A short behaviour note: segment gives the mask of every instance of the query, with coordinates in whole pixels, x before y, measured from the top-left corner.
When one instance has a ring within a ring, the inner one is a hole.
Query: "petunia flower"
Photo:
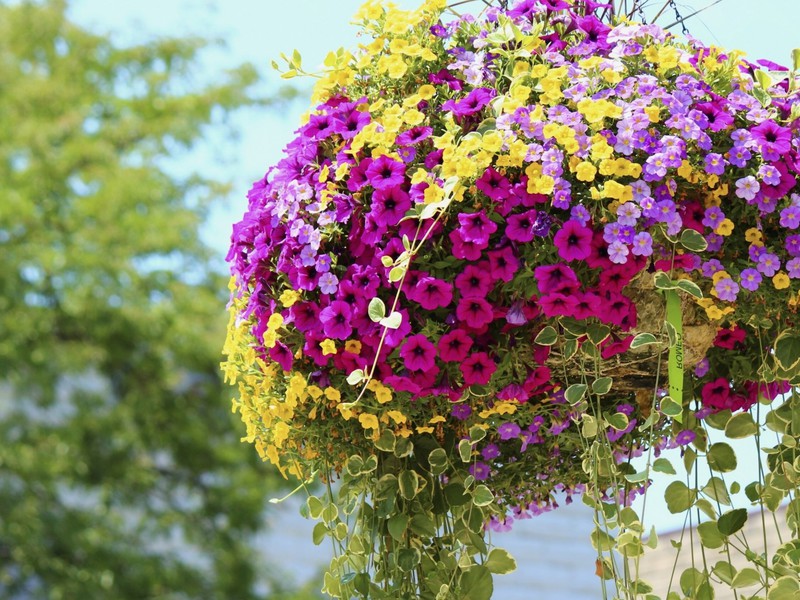
[[[353,330],[350,322],[352,315],[350,305],[342,301],[337,300],[333,302],[319,313],[319,319],[323,326],[323,332],[327,338],[343,340],[348,338]]]
[[[475,329],[479,329],[493,320],[494,316],[492,307],[485,299],[478,297],[467,297],[460,300],[456,309],[456,315],[458,319],[469,327]]]
[[[440,358],[447,362],[461,362],[466,358],[474,342],[467,332],[461,329],[456,329],[442,335],[437,344]]]
[[[461,363],[460,368],[464,378],[465,385],[483,385],[488,384],[497,368],[496,363],[484,352],[477,352],[472,354],[465,360]]]
[[[591,252],[591,246],[593,235],[592,230],[576,221],[570,219],[565,222],[563,226],[555,235],[553,240],[558,250],[559,256],[563,259],[569,261],[586,259]]]
[[[458,218],[460,226],[458,230],[465,241],[481,244],[488,244],[489,236],[497,230],[497,224],[490,220],[486,215],[484,210],[472,213],[459,213]]]
[[[427,371],[431,369],[435,366],[436,348],[423,334],[418,334],[409,337],[400,349],[400,356],[403,358],[405,367],[410,371]]]
[[[451,303],[453,295],[452,288],[452,284],[437,278],[426,276],[419,279],[416,284],[408,292],[409,299],[418,303],[426,310],[434,310],[438,308],[445,307]]]
[[[462,298],[475,297],[486,298],[494,286],[494,281],[488,264],[484,262],[477,265],[467,265],[464,269],[455,279],[455,286]]]
[[[388,156],[382,154],[370,164],[365,173],[368,182],[375,190],[383,190],[399,186],[404,182],[405,166],[402,161],[398,161]]]

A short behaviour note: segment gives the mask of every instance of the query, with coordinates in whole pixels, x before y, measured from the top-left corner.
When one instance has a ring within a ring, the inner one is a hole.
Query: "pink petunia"
[[[423,334],[418,334],[409,337],[400,350],[400,356],[403,358],[405,367],[410,371],[427,371],[431,369],[435,366],[436,348]]]
[[[476,352],[469,356],[466,360],[461,363],[461,370],[464,377],[464,381],[466,385],[483,385],[488,384],[497,368],[497,366],[487,353],[483,352]]]
[[[592,230],[582,225],[578,221],[570,219],[566,221],[561,229],[554,235],[554,243],[557,247],[559,256],[564,260],[569,261],[586,259],[591,254],[591,247],[593,236]]]

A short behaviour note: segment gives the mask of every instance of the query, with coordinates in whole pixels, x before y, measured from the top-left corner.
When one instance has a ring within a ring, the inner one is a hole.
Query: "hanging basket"
[[[800,196],[795,194],[798,157],[794,72],[782,80],[762,77],[757,66],[694,41],[685,42],[653,25],[604,23],[605,4],[556,0],[524,0],[507,9],[490,8],[477,16],[455,16],[435,0],[410,13],[370,2],[358,14],[365,35],[357,53],[331,52],[315,91],[316,104],[279,163],[251,188],[246,216],[234,228],[229,258],[233,273],[226,374],[240,389],[235,404],[261,457],[306,483],[339,481],[339,496],[310,497],[307,512],[319,521],[314,538],[331,537],[340,548],[323,587],[333,597],[489,598],[492,576],[514,568],[510,556],[485,544],[484,529],[556,506],[556,494],[584,492],[595,503],[616,506],[605,518],[616,520],[627,500],[646,487],[649,471],[637,472],[630,459],[652,450],[688,443],[702,427],[696,416],[746,408],[785,391],[800,362],[800,337],[792,326],[800,266]],[[636,557],[644,544],[639,530],[625,554]],[[299,56],[292,57],[289,75],[303,73]]]

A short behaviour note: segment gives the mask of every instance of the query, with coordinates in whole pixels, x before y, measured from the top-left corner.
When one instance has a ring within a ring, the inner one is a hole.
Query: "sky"
[[[222,257],[226,253],[232,223],[240,218],[245,208],[245,194],[251,183],[260,178],[269,166],[279,160],[282,148],[290,141],[303,113],[308,110],[311,82],[304,79],[282,80],[269,64],[283,53],[289,55],[296,49],[302,54],[304,67],[312,71],[321,64],[327,52],[341,47],[352,48],[358,43],[357,29],[349,22],[363,0],[138,0],[134,2],[107,2],[103,0],[71,0],[71,15],[75,20],[99,33],[109,32],[117,42],[140,41],[151,35],[174,35],[195,34],[222,39],[226,47],[206,56],[205,76],[242,62],[252,62],[265,77],[264,91],[271,92],[290,82],[306,91],[294,103],[279,110],[243,112],[234,122],[241,127],[240,139],[199,150],[186,160],[193,166],[199,164],[234,183],[234,193],[212,215],[203,233],[205,239]],[[691,34],[707,43],[745,51],[749,59],[766,58],[782,64],[789,64],[792,48],[800,46],[800,0],[723,0],[686,22]],[[717,0],[676,0],[683,17]],[[394,0],[399,7],[411,9],[418,5],[418,0]],[[674,20],[674,13],[668,9],[659,23],[666,26]],[[649,6],[660,7],[662,0],[649,0]]]
[[[265,77],[265,91],[274,91],[286,84],[270,67],[270,62],[297,49],[302,54],[304,67],[313,71],[328,52],[342,46],[352,49],[358,42],[356,28],[348,23],[362,0],[162,0],[138,0],[134,2],[108,2],[104,0],[72,0],[70,12],[74,20],[98,33],[108,33],[119,43],[142,41],[149,36],[197,34],[221,39],[226,46],[208,55],[200,79],[242,62],[253,62]],[[282,148],[290,141],[303,113],[309,108],[310,82],[294,79],[305,91],[297,101],[279,110],[243,112],[235,121],[242,129],[239,140],[226,140],[179,159],[189,166],[206,170],[232,181],[235,191],[224,205],[212,213],[202,235],[218,253],[220,268],[227,248],[232,223],[240,218],[246,204],[244,195],[252,182],[260,178],[269,166],[279,160]],[[687,22],[690,34],[710,44],[743,50],[750,60],[766,58],[782,64],[790,64],[792,48],[800,47],[800,0],[722,0]],[[650,494],[647,510],[663,531],[679,528],[683,520],[668,514],[660,497],[661,493]],[[683,16],[712,4],[715,0],[676,1]],[[394,0],[402,8],[415,8],[418,0]],[[675,19],[669,9],[659,24],[666,25]],[[650,0],[650,6],[661,6],[663,0]],[[756,456],[751,446],[744,454]]]

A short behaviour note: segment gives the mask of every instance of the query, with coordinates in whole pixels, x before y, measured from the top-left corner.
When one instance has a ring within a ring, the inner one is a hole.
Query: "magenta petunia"
[[[484,262],[477,265],[467,265],[464,269],[455,279],[455,286],[462,298],[473,297],[478,297],[485,298],[494,286],[494,281],[488,264]]]
[[[466,385],[483,385],[488,384],[497,368],[496,363],[484,352],[477,352],[472,354],[465,360],[461,364],[461,371],[464,377],[464,381]]]
[[[329,338],[343,340],[349,337],[352,331],[351,320],[352,315],[350,306],[345,302],[337,300],[333,302],[319,313],[319,319],[323,326],[324,335]]]
[[[456,309],[456,315],[458,319],[469,327],[474,329],[478,329],[490,323],[494,317],[492,306],[484,299],[478,297],[470,297],[466,298],[462,298],[459,302]]]
[[[400,350],[400,356],[403,358],[405,367],[410,371],[427,371],[435,367],[436,347],[423,334],[418,334],[409,337]]]
[[[408,292],[409,299],[419,303],[424,309],[429,310],[448,306],[452,300],[453,296],[452,284],[437,278],[425,276],[419,279],[416,284]]]
[[[458,230],[465,241],[474,242],[480,244],[488,244],[489,236],[497,230],[497,224],[490,220],[484,210],[473,213],[459,213],[458,218],[460,226]]]
[[[510,215],[507,220],[505,234],[510,240],[521,243],[526,243],[532,241],[534,237],[534,228],[538,215],[538,211],[534,209],[521,213]]]
[[[389,227],[397,225],[411,207],[411,202],[408,193],[399,187],[384,189],[379,189],[375,191],[372,197],[372,202],[370,214],[377,224],[382,227]]]
[[[579,283],[576,274],[569,266],[561,264],[539,266],[534,269],[534,277],[537,282],[540,293],[545,294],[556,292],[575,292],[579,287]]]
[[[474,342],[467,332],[461,329],[456,329],[444,334],[439,340],[438,347],[440,358],[447,362],[460,362],[464,360],[468,354]]]
[[[493,278],[507,282],[511,282],[520,267],[520,262],[514,251],[509,245],[500,249],[489,251],[487,254],[489,261],[489,269]]]
[[[384,190],[402,185],[404,181],[405,171],[405,166],[402,161],[398,161],[386,155],[381,155],[370,164],[365,173],[368,182],[375,190]]]
[[[465,240],[460,230],[454,230],[450,232],[449,237],[452,243],[451,253],[457,258],[464,260],[478,260],[481,256],[482,252],[488,245],[488,239],[482,243]]]
[[[479,112],[489,103],[496,94],[496,90],[492,88],[476,88],[471,91],[463,98],[457,101],[452,99],[447,101],[442,104],[442,110],[452,112],[455,117],[463,117],[470,116]]]
[[[495,202],[500,202],[509,196],[512,188],[508,178],[493,168],[489,167],[484,172],[481,177],[476,180],[476,187]]]
[[[790,129],[779,125],[771,120],[767,120],[749,130],[753,139],[758,145],[762,153],[766,155],[771,160],[773,159],[770,155],[777,159],[791,150],[792,133]]]
[[[566,316],[574,316],[577,305],[578,304],[574,296],[557,293],[544,294],[539,300],[539,306],[546,317]]]

